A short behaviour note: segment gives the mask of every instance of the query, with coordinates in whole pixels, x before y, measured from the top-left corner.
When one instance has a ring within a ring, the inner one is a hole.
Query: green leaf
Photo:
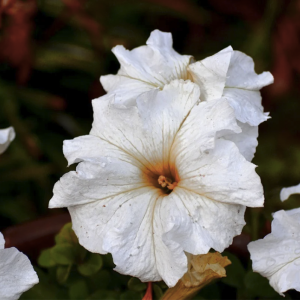
[[[132,277],[128,282],[128,287],[129,289],[134,291],[139,292],[146,290],[147,286],[146,283],[142,283],[138,278],[134,277]]]
[[[120,300],[127,300],[131,299],[138,300],[142,299],[143,295],[140,293],[133,291],[127,291],[123,293],[120,296]]]
[[[44,283],[39,283],[21,295],[20,300],[53,300],[53,299],[57,300],[61,299],[62,300],[68,299],[68,295],[65,290],[64,290],[57,286]]]
[[[156,298],[159,299],[163,296],[163,292],[161,288],[160,288],[158,284],[153,283],[152,288],[153,286],[153,291]]]
[[[110,272],[107,270],[101,270],[93,276],[92,276],[88,279],[91,280],[92,283],[95,288],[95,290],[98,289],[107,289],[112,279],[111,276]]]
[[[234,255],[230,253],[226,252],[222,254],[228,257],[228,258],[232,263],[232,264],[226,267],[226,277],[222,279],[222,283],[223,282],[228,285],[238,288],[243,288],[244,286],[244,279],[246,272],[243,266],[238,258]]]
[[[205,298],[199,294],[198,294],[191,299],[196,300],[207,300],[207,298]],[[219,298],[211,298],[215,300],[216,299],[221,299]],[[210,299],[209,297],[208,299]]]
[[[58,266],[57,270],[56,271],[56,277],[58,282],[62,284],[63,283],[68,279],[70,272],[72,266],[70,265],[68,266]]]
[[[56,265],[56,261],[52,258],[51,253],[51,249],[47,249],[42,251],[38,259],[38,264],[43,267],[49,268],[54,266]]]
[[[78,239],[74,232],[72,228],[72,223],[67,223],[60,231],[58,235],[55,236],[55,240],[56,244],[78,244]]]
[[[102,290],[98,290],[86,299],[87,300],[97,300],[101,299],[110,300],[119,300],[119,294],[115,292],[111,291]]]
[[[84,280],[80,280],[71,285],[69,289],[69,295],[70,299],[75,299],[73,300],[79,299],[83,299],[87,298],[89,294],[88,287],[85,281]]]
[[[200,290],[195,299],[221,299],[221,296],[219,288],[217,284],[210,284],[204,287],[204,288]]]
[[[57,244],[59,245],[55,245],[54,247],[50,249],[50,254],[53,259],[57,264],[66,265],[70,265],[74,263],[75,261],[75,255],[74,246],[69,244]]]
[[[246,275],[244,279],[245,286],[247,291],[247,295],[255,297],[266,297],[274,299],[278,299],[282,298],[283,299],[270,285],[268,279],[264,277],[257,273],[252,272],[254,271],[249,271]]]
[[[110,283],[110,289],[119,290],[117,289],[121,286],[127,287],[129,281],[131,277],[129,276],[123,275],[117,272],[111,270],[111,277],[112,279]]]
[[[109,268],[110,268],[110,269],[115,267],[115,265],[113,261],[112,255],[109,253],[107,254],[102,256],[103,260],[103,263],[104,267]]]
[[[68,299],[68,294],[66,290],[57,284],[55,276],[53,281],[49,276],[48,272],[46,272],[39,268],[35,267],[35,271],[36,271],[39,278],[39,284],[35,285],[30,289],[26,292],[21,295],[20,299],[35,300],[41,300],[48,299],[46,300],[61,299]],[[55,271],[55,268],[51,268],[48,270]]]
[[[158,284],[160,288],[164,290],[167,289],[168,289],[168,287],[165,283],[164,281],[159,281],[161,282],[156,282],[157,286]]]
[[[101,255],[93,253],[89,253],[88,255],[88,259],[83,263],[77,266],[79,273],[85,276],[90,276],[98,272],[101,268],[103,264]]]

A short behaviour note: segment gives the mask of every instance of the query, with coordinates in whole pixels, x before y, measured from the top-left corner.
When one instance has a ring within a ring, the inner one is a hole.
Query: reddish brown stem
[[[148,285],[147,290],[142,300],[150,300],[154,299],[152,297],[152,282],[148,282]]]

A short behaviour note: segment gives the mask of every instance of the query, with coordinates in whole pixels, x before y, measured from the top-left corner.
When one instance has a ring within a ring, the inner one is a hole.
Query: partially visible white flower
[[[290,196],[290,195],[295,194],[300,194],[300,184],[298,184],[298,185],[290,187],[284,188],[282,189],[280,193],[280,197],[281,201],[283,201],[287,200]]]
[[[216,138],[217,133],[222,130],[237,133],[242,131],[236,122],[234,111],[224,98],[199,103],[200,87],[190,81],[174,80],[169,84],[165,84],[161,89],[155,89],[137,96],[135,106],[117,106],[113,95],[107,95],[93,101],[94,121],[90,134],[64,142],[64,152],[69,164],[78,163],[77,169],[66,174],[54,185],[54,195],[48,207],[68,207],[72,220],[73,228],[81,244],[90,251],[103,254],[111,252],[118,272],[138,277],[143,281],[158,281],[163,279],[168,286],[174,286],[187,270],[187,259],[185,252],[193,254],[206,254],[211,247],[221,253],[232,241],[233,237],[240,233],[244,225],[244,214],[246,206],[254,207],[263,205],[263,191],[259,176],[255,172],[255,166],[246,160],[233,142]]]
[[[27,256],[20,252],[14,247],[6,249],[4,247],[5,242],[2,233],[0,233],[0,300],[14,300],[19,299],[22,293],[26,291],[39,282],[38,277],[31,264]]]
[[[15,137],[15,132],[13,127],[8,127],[10,128],[2,129],[0,131],[0,154],[4,152]]]
[[[8,249],[4,249],[5,241],[3,236],[0,231],[0,300],[14,300],[19,299],[22,293],[26,291],[39,282],[38,277],[26,255],[25,255],[13,247]],[[15,137],[15,132],[12,126],[5,129],[0,130],[0,154],[6,150],[10,143]]]
[[[226,139],[234,141],[247,160],[251,161],[256,151],[258,131],[257,126],[268,118],[268,113],[264,113],[261,103],[261,96],[259,90],[263,87],[273,82],[273,76],[268,72],[257,75],[254,70],[254,64],[253,59],[243,53],[228,47],[214,55],[197,62],[189,55],[179,55],[172,47],[172,34],[154,30],[147,41],[146,46],[142,46],[129,51],[122,46],[116,46],[112,50],[122,66],[116,75],[101,76],[100,80],[105,90],[110,94],[114,94],[116,103],[128,105],[136,105],[136,97],[144,92],[154,89],[162,89],[167,84],[176,79],[190,79],[200,87],[202,101],[209,101],[223,97],[227,99],[241,125],[242,133],[222,133]]]
[[[295,289],[300,292],[300,279],[299,275],[300,271],[300,208],[287,211],[282,210],[273,214],[272,229],[271,233],[264,237],[263,239],[252,242],[248,244],[248,249],[251,255],[253,270],[268,278],[271,286],[281,295],[286,291],[290,289]]]

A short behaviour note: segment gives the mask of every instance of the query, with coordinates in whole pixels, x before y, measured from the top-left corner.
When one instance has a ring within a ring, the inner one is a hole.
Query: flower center
[[[166,193],[171,193],[173,189],[177,186],[178,183],[169,178],[164,176],[165,175],[160,175],[158,178],[158,182],[159,184],[163,189]]]
[[[162,195],[168,196],[176,187],[180,183],[180,178],[177,172],[175,165],[171,164],[156,163],[158,164],[146,166],[141,169],[142,173],[142,177],[147,186],[159,189]]]

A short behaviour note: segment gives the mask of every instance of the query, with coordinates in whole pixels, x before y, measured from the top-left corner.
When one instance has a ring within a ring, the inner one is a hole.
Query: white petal
[[[106,91],[115,96],[115,104],[123,104],[126,106],[131,106],[136,104],[136,98],[141,94],[148,91],[157,88],[151,84],[135,79],[126,76],[120,75],[107,75],[100,77],[100,81]]]
[[[156,48],[169,49],[169,50],[172,49],[173,44],[172,35],[171,33],[161,31],[156,29],[157,30],[152,31],[149,38],[146,43],[151,46]]]
[[[168,163],[168,159],[171,146],[180,127],[192,108],[199,101],[199,88],[194,83],[187,81],[178,81],[176,80],[165,86],[163,91],[155,90],[142,94],[137,100],[137,107],[132,107],[121,109],[117,108],[110,102],[97,99],[93,101],[94,113],[94,122],[91,134],[97,136],[111,144],[116,145],[125,152],[131,155],[156,174],[158,173],[162,174],[162,170]]]
[[[203,102],[193,108],[177,135],[172,147],[170,159],[172,165],[176,167],[180,179],[179,186],[190,189],[199,194],[222,202],[245,205],[250,207],[263,205],[263,191],[259,176],[255,172],[255,166],[245,160],[234,143],[220,139],[216,140],[216,132],[223,130],[239,132],[240,130],[236,123],[234,113],[226,100],[220,99],[207,102]]]
[[[258,136],[258,126],[251,126],[245,123],[237,122],[242,131],[241,133],[230,133],[224,134],[224,132],[219,132],[218,136],[231,141],[235,143],[238,148],[240,152],[248,161],[252,160],[256,151],[256,148],[258,144],[257,138]]]
[[[77,166],[76,171],[72,171],[62,176],[59,181],[55,184],[53,192],[54,194],[49,204],[49,208],[70,206],[82,204],[100,200],[128,191],[140,188],[141,187],[146,186],[142,173],[140,169],[131,164],[115,158],[101,156],[98,158],[87,158]]]
[[[178,54],[172,47],[172,37],[170,33],[165,33],[155,29],[151,34],[147,42],[147,46],[143,46],[136,48],[131,51],[126,50],[123,46],[116,46],[112,51],[120,62],[121,68],[118,74],[151,84],[155,87],[160,87],[176,79],[187,79],[187,67],[190,60],[190,56]]]
[[[253,90],[248,90],[237,88],[225,88],[223,93],[223,97],[227,99],[229,103],[234,110],[236,115],[236,118],[243,123],[247,123],[252,126],[257,126],[268,119],[268,113],[263,113],[263,107],[261,104],[261,96],[259,91]]]
[[[4,152],[15,137],[15,132],[13,127],[8,127],[10,128],[2,129],[0,131],[0,154]]]
[[[273,83],[274,79],[270,72],[263,72],[262,74],[256,75],[254,68],[254,63],[252,58],[243,53],[238,51],[234,51],[231,59],[227,75],[226,87],[232,87],[245,89],[252,90],[259,90],[263,87]]]
[[[207,102],[202,102],[193,108],[180,129],[173,144],[170,158],[171,166],[175,164],[182,177],[185,173],[185,169],[192,160],[197,161],[199,158],[206,150],[213,149],[215,145],[215,141],[217,132],[224,130],[235,132],[241,132],[240,128],[237,124],[233,109],[229,105],[225,99],[220,99],[218,100],[214,100]]]
[[[20,252],[15,248],[9,248],[0,250],[0,300],[14,300],[19,298],[22,293],[26,291],[39,282],[37,275],[32,266],[27,256]]]
[[[167,246],[162,240],[163,225],[162,223],[166,214],[161,208],[161,202],[166,200],[162,197],[159,189],[151,188],[144,188],[88,204],[69,207],[74,230],[79,238],[80,243],[90,251],[100,253],[111,252],[118,272],[138,277],[143,281],[157,281],[162,279],[170,286],[174,286],[187,270],[187,260],[182,249],[178,244],[170,243]]]
[[[283,201],[287,200],[290,196],[290,195],[295,194],[300,194],[300,184],[298,184],[298,185],[290,187],[284,188],[282,189],[280,193],[280,197],[281,201]]]
[[[170,225],[164,236],[164,241],[171,240],[176,242],[181,245],[186,252],[196,255],[199,254],[205,254],[212,248],[221,252],[232,243],[232,238],[240,233],[245,223],[244,218],[245,206],[231,204],[221,203],[205,197],[183,187],[178,186],[174,190],[168,197],[168,201],[164,202],[164,210],[169,211],[165,221]]]
[[[223,90],[225,86],[227,72],[233,51],[232,47],[229,46],[221,51],[212,56],[206,58],[200,61],[193,63],[189,65],[188,69],[192,77],[194,82],[200,86],[201,94],[201,100],[210,101],[208,100],[218,99],[222,97]]]
[[[272,223],[272,232],[263,239],[249,243],[248,248],[251,255],[253,270],[259,273],[270,280],[270,284],[276,291],[282,295],[282,293],[289,289],[295,289],[300,292],[300,283],[298,274],[300,270],[300,242],[299,238],[300,226],[300,208],[289,211],[279,211],[274,214],[274,219]]]
[[[5,243],[5,241],[2,233],[0,231],[0,250],[3,249],[4,249]]]
[[[272,222],[272,235],[277,237],[280,238],[284,238],[288,237],[293,239],[299,237],[300,221],[300,209],[294,209],[286,211],[283,210],[275,212],[273,215],[274,220]]]
[[[142,166],[134,157],[126,153],[116,146],[104,140],[99,137],[91,135],[76,137],[72,140],[65,140],[63,144],[63,150],[64,154],[68,161],[68,165],[81,162],[86,160],[90,161],[99,159],[100,157],[104,157],[109,160],[113,158],[118,159],[123,162],[129,163],[138,167]],[[106,167],[106,164],[101,164]]]
[[[186,159],[185,166],[181,166],[178,169],[179,176],[181,179],[178,186],[191,190],[200,195],[216,201],[234,204],[239,204],[251,207],[263,206],[264,197],[261,182],[259,177],[255,171],[255,166],[246,160],[240,153],[236,145],[232,142],[220,139],[215,142],[215,148],[205,153],[200,153],[196,154],[192,157]]]

